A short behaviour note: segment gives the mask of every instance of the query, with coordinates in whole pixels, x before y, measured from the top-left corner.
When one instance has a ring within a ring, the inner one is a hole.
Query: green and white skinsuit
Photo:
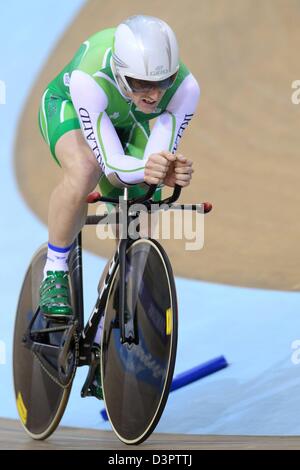
[[[148,158],[152,154],[163,150],[176,151],[183,132],[192,118],[200,96],[200,90],[197,82],[184,64],[180,63],[178,75],[172,87],[166,91],[153,114],[145,114],[137,109],[134,103],[124,96],[118,86],[111,68],[112,52],[115,28],[99,31],[82,44],[72,60],[49,85],[43,95],[39,112],[39,123],[42,134],[51,151],[52,155],[59,164],[55,151],[56,144],[62,135],[71,130],[81,129],[88,144],[93,151],[102,169],[102,173],[99,183],[102,195],[117,197],[122,194],[124,186],[129,187],[129,197],[145,194],[146,188],[144,184],[144,168]],[[157,119],[150,133],[149,120]],[[156,194],[156,199],[160,198],[160,189]]]

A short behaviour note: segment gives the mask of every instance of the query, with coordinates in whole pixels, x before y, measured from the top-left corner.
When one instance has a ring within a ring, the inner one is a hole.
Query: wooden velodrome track
[[[49,195],[61,175],[39,134],[36,119],[39,101],[48,82],[70,59],[80,43],[95,31],[117,24],[125,17],[140,12],[161,17],[170,23],[178,35],[182,58],[199,80],[202,90],[202,97],[198,112],[182,142],[181,151],[194,160],[196,171],[192,185],[183,193],[182,202],[212,201],[216,210],[207,219],[205,231],[205,249],[198,254],[185,252],[179,240],[164,242],[177,274],[182,276],[241,286],[297,291],[300,285],[299,276],[300,254],[299,246],[300,220],[298,216],[300,204],[299,178],[300,170],[300,134],[299,129],[300,107],[291,103],[291,82],[300,78],[300,65],[296,48],[300,38],[300,4],[298,0],[265,0],[261,2],[250,0],[187,0],[183,3],[179,0],[173,0],[171,9],[168,2],[138,0],[101,2],[101,15],[98,0],[90,0],[57,46],[33,88],[21,118],[15,153],[15,169],[20,190],[29,207],[45,222]],[[47,442],[32,442],[24,433],[18,423],[0,420],[0,446],[6,448],[46,449],[63,448],[125,449],[112,433],[86,430],[60,429]],[[300,448],[300,439],[288,437],[244,437],[226,436],[154,435],[138,449],[209,449]],[[112,242],[100,242],[89,232],[84,240],[90,250],[104,256],[112,249]]]
[[[76,450],[80,449],[85,450],[91,449],[102,450],[124,450],[128,451],[135,450],[210,450],[265,450],[269,449],[276,450],[295,450],[300,448],[300,437],[234,436],[205,436],[181,434],[164,434],[154,433],[149,439],[139,446],[127,446],[119,441],[113,432],[73,428],[59,428],[47,441],[33,441],[26,434],[19,423],[11,420],[6,420],[0,419],[0,450],[4,449],[27,450],[64,450],[69,449]]]

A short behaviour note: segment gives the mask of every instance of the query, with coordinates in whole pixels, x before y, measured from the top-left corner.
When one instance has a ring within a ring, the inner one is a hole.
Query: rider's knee
[[[101,173],[101,168],[94,154],[84,139],[80,131],[71,131],[66,134],[57,142],[55,150],[62,167],[64,179],[69,191],[72,191],[74,197],[83,197],[93,190],[98,183]]]
[[[64,178],[79,196],[83,197],[85,196],[94,189],[98,182],[101,174],[101,170],[99,165],[94,155],[86,154],[85,156],[82,150],[79,154],[74,151],[73,158],[73,162],[67,166],[64,170]]]

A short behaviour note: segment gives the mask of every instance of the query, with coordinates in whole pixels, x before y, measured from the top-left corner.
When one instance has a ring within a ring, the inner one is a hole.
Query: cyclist
[[[163,20],[149,16],[137,15],[129,18],[117,27],[98,32],[82,44],[72,60],[47,87],[42,98],[39,113],[39,123],[42,134],[55,160],[63,169],[62,179],[51,195],[48,216],[49,243],[43,281],[40,290],[40,308],[45,316],[55,319],[68,319],[72,314],[69,288],[67,259],[75,238],[83,226],[87,215],[87,195],[99,184],[102,195],[115,197],[122,194],[124,186],[129,188],[129,197],[134,197],[145,193],[149,184],[166,185],[172,187],[176,184],[186,186],[190,183],[193,171],[191,161],[176,153],[183,132],[191,120],[197,105],[200,93],[198,83],[188,69],[179,59],[178,46],[175,34]],[[148,121],[157,118],[151,131]],[[154,194],[157,201],[161,196],[161,188]]]

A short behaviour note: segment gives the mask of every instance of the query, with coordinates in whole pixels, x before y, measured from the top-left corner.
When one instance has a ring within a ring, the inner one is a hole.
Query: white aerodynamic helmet
[[[147,89],[147,82],[155,82],[155,84],[163,89],[169,88],[173,83],[179,68],[179,51],[176,36],[170,27],[163,21],[154,17],[142,15],[136,15],[129,18],[119,25],[116,29],[112,54],[113,59],[112,61],[114,76],[120,88],[128,92],[136,91],[132,85],[132,79],[141,80]],[[143,88],[139,87],[139,91]]]

